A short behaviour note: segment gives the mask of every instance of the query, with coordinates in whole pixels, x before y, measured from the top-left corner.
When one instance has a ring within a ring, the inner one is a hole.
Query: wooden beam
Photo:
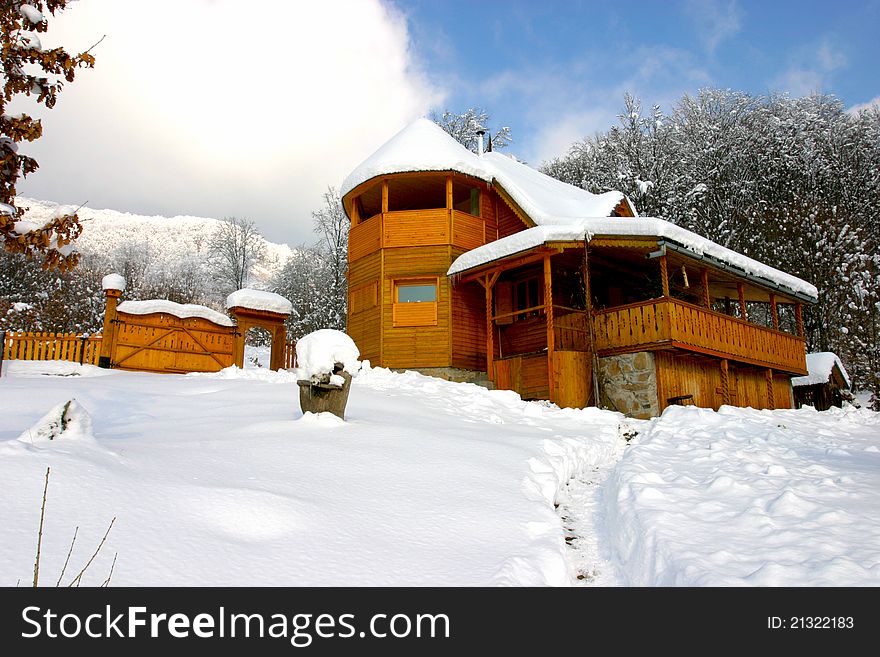
[[[382,183],[381,192],[381,212],[384,214],[389,211],[389,186],[388,179],[383,179]]]
[[[659,258],[661,278],[662,294],[665,298],[670,296],[667,256],[664,255]]]
[[[740,315],[742,320],[748,321],[747,310],[744,291],[744,284],[740,282],[737,284],[737,288],[739,301]]]
[[[770,293],[769,298],[771,311],[772,325],[773,329],[778,331],[780,327],[777,302],[775,293]]]
[[[720,361],[721,375],[722,401],[723,405],[728,405],[731,403],[731,399],[729,381],[729,367],[728,362],[725,358]]]
[[[702,300],[703,304],[707,309],[711,309],[711,299],[709,289],[708,268],[702,268],[701,271]]]
[[[555,380],[553,362],[553,356],[555,348],[555,341],[553,315],[552,292],[552,270],[551,266],[550,255],[546,254],[543,260],[545,313],[546,320],[547,342],[548,376],[548,385],[550,401],[555,402],[558,398],[555,388]]]
[[[495,381],[493,360],[494,358],[494,323],[492,317],[492,298],[494,285],[499,275],[499,271],[492,274],[486,273],[484,280],[480,281],[485,288],[486,300],[486,334],[487,354],[486,358],[487,374],[490,381]]]
[[[795,303],[795,312],[797,331],[797,335],[802,338],[805,338],[804,322],[803,317],[803,303]]]
[[[524,265],[543,260],[544,256],[548,254],[558,253],[558,249],[543,247],[525,255],[505,261],[494,261],[473,269],[467,274],[457,274],[458,281],[464,283],[480,279],[485,275],[487,271],[496,271],[501,272]]]

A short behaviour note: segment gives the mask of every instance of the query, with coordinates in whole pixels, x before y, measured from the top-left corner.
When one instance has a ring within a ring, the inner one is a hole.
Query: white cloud
[[[43,46],[64,45],[71,51],[84,49],[107,33],[107,38],[95,49],[96,69],[79,72],[76,82],[66,87],[55,109],[44,113],[44,137],[27,149],[41,161],[41,170],[20,186],[20,193],[53,200],[148,213],[246,216],[256,221],[269,238],[294,242],[312,240],[310,211],[317,208],[326,185],[337,185],[353,167],[407,122],[425,113],[443,95],[421,70],[412,53],[406,19],[391,6],[377,0],[340,0],[305,3],[266,0],[258,5],[227,0],[156,0],[146,3],[94,0],[74,4],[51,22]]]
[[[728,39],[740,31],[742,24],[742,14],[735,0],[685,0],[684,7],[685,11],[693,21],[697,29],[699,39],[708,53],[713,53],[722,42]]]
[[[802,96],[823,91],[830,85],[834,72],[847,66],[848,61],[843,52],[826,39],[817,45],[799,48],[792,58],[793,63],[784,71],[770,82],[772,88],[781,91],[786,92],[793,96]]]
[[[851,114],[856,114],[863,110],[874,109],[880,111],[880,96],[878,96],[866,102],[854,105],[846,111]]]

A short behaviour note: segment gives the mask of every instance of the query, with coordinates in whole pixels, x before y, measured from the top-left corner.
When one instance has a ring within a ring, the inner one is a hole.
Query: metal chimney
[[[480,128],[476,131],[478,138],[478,155],[482,156],[484,152],[484,141],[485,129]]]

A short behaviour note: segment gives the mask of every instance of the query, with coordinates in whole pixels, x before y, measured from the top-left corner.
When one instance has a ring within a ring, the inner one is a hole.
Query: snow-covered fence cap
[[[317,379],[324,375],[333,374],[337,363],[342,365],[344,371],[355,377],[360,368],[359,350],[352,339],[346,334],[340,331],[332,329],[320,329],[301,338],[296,344],[297,363],[298,367],[296,372],[298,380],[308,380]]]
[[[292,311],[292,303],[287,299],[275,293],[247,288],[243,288],[232,293],[226,298],[226,308],[229,309],[237,307],[289,315]]]
[[[116,273],[112,273],[103,277],[102,282],[102,290],[115,290],[124,291],[126,288],[126,281],[124,277]]]

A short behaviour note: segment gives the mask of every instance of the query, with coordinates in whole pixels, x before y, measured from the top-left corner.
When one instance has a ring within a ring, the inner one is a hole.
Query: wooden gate
[[[114,322],[115,327],[111,363],[113,368],[164,373],[215,372],[234,364],[233,343],[236,327],[224,326],[200,317],[181,318],[168,313],[134,314],[119,312]]]

